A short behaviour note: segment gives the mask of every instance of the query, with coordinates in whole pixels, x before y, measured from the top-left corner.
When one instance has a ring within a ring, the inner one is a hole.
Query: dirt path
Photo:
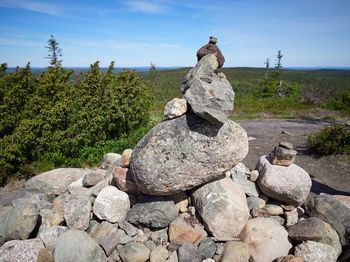
[[[325,192],[323,193],[350,195],[350,156],[324,157],[317,157],[309,151],[306,145],[306,139],[309,134],[314,132],[329,124],[328,122],[299,120],[244,120],[239,123],[246,129],[250,140],[249,143],[249,153],[243,162],[248,167],[252,169],[254,168],[259,157],[268,153],[282,141],[287,141],[293,144],[298,153],[295,163],[303,168],[309,173],[313,180],[312,191],[316,193]]]

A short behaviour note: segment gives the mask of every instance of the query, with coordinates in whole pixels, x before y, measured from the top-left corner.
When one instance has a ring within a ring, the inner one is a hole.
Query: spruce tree
[[[62,50],[59,46],[59,44],[57,40],[55,39],[53,35],[51,35],[49,40],[48,41],[48,45],[44,47],[48,49],[48,56],[44,58],[50,59],[50,65],[56,67],[61,66],[62,59],[58,59],[61,57],[62,57]]]

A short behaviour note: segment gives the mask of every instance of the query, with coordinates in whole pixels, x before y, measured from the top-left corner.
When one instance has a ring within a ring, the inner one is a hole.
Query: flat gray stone
[[[168,226],[171,222],[175,220],[178,214],[177,209],[173,201],[151,201],[153,202],[139,203],[135,204],[126,215],[126,220],[132,224],[137,225],[144,225],[153,228],[162,228]]]
[[[67,191],[68,185],[77,180],[81,178],[85,175],[93,170],[89,169],[75,168],[58,168],[60,169],[55,169],[41,174],[33,177],[25,182],[25,188],[29,191],[36,191],[43,192],[49,195],[58,195],[63,193]]]

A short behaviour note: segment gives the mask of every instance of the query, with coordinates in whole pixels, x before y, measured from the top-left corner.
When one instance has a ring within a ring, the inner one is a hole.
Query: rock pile
[[[225,78],[220,78],[215,72],[219,66],[215,54],[210,54],[201,59],[197,65],[186,75],[182,85],[182,91],[188,104],[187,111],[182,110],[180,116],[178,108],[185,108],[178,105],[180,101],[176,100],[166,106],[166,116],[173,119],[164,121],[153,128],[137,145],[133,152],[130,168],[131,173],[140,191],[147,194],[156,195],[169,195],[191,189],[220,177],[228,170],[241,161],[246,155],[248,151],[248,141],[246,131],[227,117],[233,108],[234,93],[230,84]],[[175,114],[178,118],[172,118]],[[175,108],[171,109],[172,104]]]
[[[341,203],[349,203],[350,196],[310,195],[311,180],[305,170],[292,163],[280,165],[278,161],[292,158],[282,158],[279,150],[275,150],[277,161],[273,161],[275,155],[263,156],[259,159],[256,170],[248,170],[241,161],[247,153],[247,135],[239,125],[227,119],[223,122],[204,119],[202,112],[198,115],[189,101],[186,110],[172,110],[172,105],[167,108],[168,119],[157,126],[141,140],[134,150],[125,150],[122,155],[109,153],[105,156],[100,169],[79,169],[67,168],[53,170],[34,177],[26,182],[25,188],[11,193],[0,193],[0,261],[76,261],[93,262],[97,261],[150,262],[254,261],[258,262],[277,261],[349,261],[350,209]],[[202,59],[192,73],[196,79],[195,70],[201,75],[209,74],[215,69],[213,57],[209,56]],[[282,142],[278,147],[292,151],[292,146]],[[185,95],[193,86],[186,81],[187,85]],[[200,78],[194,81],[205,81],[204,85],[211,84]]]

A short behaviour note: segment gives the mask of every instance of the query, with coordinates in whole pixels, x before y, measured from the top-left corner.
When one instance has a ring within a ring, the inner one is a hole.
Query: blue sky
[[[276,52],[281,49],[284,56],[281,63],[285,66],[350,66],[350,0],[295,0],[291,1],[247,0],[216,1],[210,0],[115,0],[59,0],[0,0],[0,63],[7,62],[9,66],[24,66],[29,60],[34,67],[46,66],[49,62],[44,58],[48,53],[44,47],[52,33],[63,50],[63,66],[88,66],[97,60],[107,67],[112,60],[116,61],[117,67],[140,66],[147,66],[152,62],[157,66],[193,66],[196,62],[195,54],[198,48],[207,43],[209,35],[218,37],[218,44],[226,59],[225,66],[248,66],[263,67],[267,56],[274,65]]]

